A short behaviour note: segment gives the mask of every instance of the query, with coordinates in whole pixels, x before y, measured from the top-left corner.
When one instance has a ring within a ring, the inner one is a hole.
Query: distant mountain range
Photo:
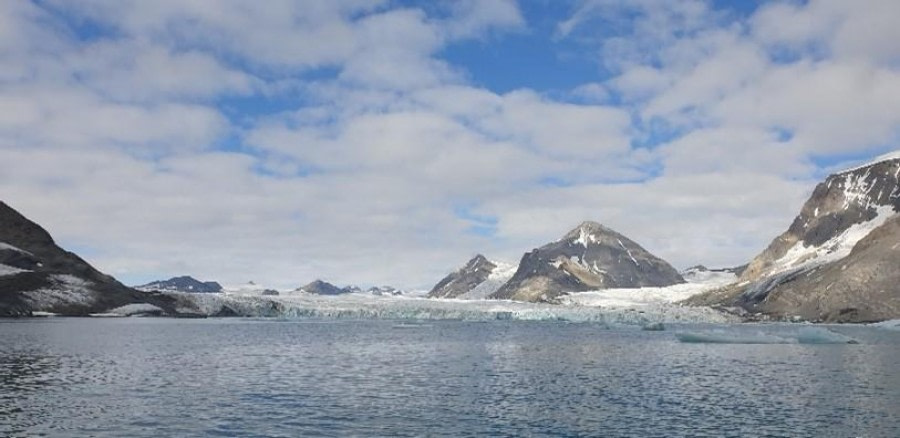
[[[192,293],[218,293],[223,291],[222,287],[219,283],[212,281],[202,282],[190,276],[181,276],[171,278],[167,280],[151,282],[143,285],[137,286],[135,288],[142,291],[166,291]]]
[[[659,287],[682,283],[684,279],[671,265],[650,253],[630,239],[598,223],[588,221],[571,230],[560,239],[526,253],[516,267],[490,261],[482,255],[478,255],[461,268],[441,280],[431,291],[428,296],[434,298],[457,298],[472,295],[476,298],[507,299],[532,302],[551,301],[565,293],[611,288]]]
[[[319,295],[338,295],[363,292],[362,289],[356,286],[347,286],[342,288],[322,280],[316,280],[295,290],[297,292]],[[404,292],[390,286],[382,286],[378,287],[372,287],[364,291],[374,295],[400,295]]]
[[[732,274],[740,276],[733,284],[689,298],[684,304],[717,307],[758,317],[789,318],[815,321],[860,322],[900,318],[900,159],[900,151],[858,167],[831,175],[817,186],[789,228],[746,266],[714,271],[698,265],[680,274],[668,263],[621,234],[596,222],[584,222],[559,239],[524,254],[518,265],[505,264],[479,254],[438,282],[427,295],[432,298],[497,299],[553,303],[561,295],[589,290],[664,287],[711,276],[729,279]],[[0,201],[0,316],[26,316],[38,311],[77,316],[104,312],[125,313],[140,309],[140,313],[162,315],[240,315],[241,308],[223,308],[215,312],[209,312],[194,294],[224,291],[217,282],[201,282],[187,275],[140,286],[141,291],[124,285],[97,270],[76,255],[59,248],[47,231]],[[356,286],[339,287],[318,279],[295,290],[296,294],[335,295],[364,292]],[[277,291],[252,284],[238,288],[237,294],[278,295]],[[365,291],[377,295],[397,295],[403,292],[385,285]],[[278,314],[279,302],[270,302],[272,314]]]

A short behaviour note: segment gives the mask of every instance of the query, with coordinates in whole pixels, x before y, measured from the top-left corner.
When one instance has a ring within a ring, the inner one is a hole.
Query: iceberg
[[[736,329],[727,331],[719,329],[707,331],[679,332],[675,334],[676,339],[683,343],[739,344],[859,344],[857,340],[845,335],[820,327],[803,327],[793,335],[785,336],[776,336],[759,331],[751,333],[742,333]]]
[[[858,341],[848,336],[820,327],[806,327],[799,330],[797,337],[798,342],[801,344],[858,344]]]
[[[726,332],[722,330],[713,330],[706,332],[683,332],[675,333],[675,337],[682,343],[700,343],[723,344],[784,344],[793,343],[793,340],[777,336],[765,334],[761,332],[751,333],[744,333]]]
[[[896,319],[892,320],[883,321],[878,323],[871,324],[872,327],[889,330],[900,331],[900,319]]]

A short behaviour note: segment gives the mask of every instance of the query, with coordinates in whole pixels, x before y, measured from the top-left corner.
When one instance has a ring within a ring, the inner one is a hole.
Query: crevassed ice
[[[195,311],[209,315],[217,314],[225,306],[243,316],[301,318],[366,318],[412,320],[460,320],[475,321],[512,320],[590,322],[630,325],[643,325],[656,322],[698,322],[719,323],[736,322],[735,318],[708,308],[683,307],[667,304],[650,304],[635,308],[606,308],[577,305],[553,305],[494,300],[441,300],[422,298],[375,296],[367,294],[349,294],[337,296],[318,296],[304,295],[269,297],[228,295],[220,294],[173,294],[189,305],[178,309],[184,312]]]

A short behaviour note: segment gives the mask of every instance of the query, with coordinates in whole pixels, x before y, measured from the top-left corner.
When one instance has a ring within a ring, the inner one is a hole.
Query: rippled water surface
[[[431,322],[424,324],[390,321],[289,321],[230,319],[188,320],[162,319],[46,319],[0,321],[0,435],[97,436],[340,436],[354,435],[427,436],[505,435],[608,436],[900,436],[900,332],[856,327],[833,328],[862,341],[856,345],[757,345],[681,344],[673,335],[679,326],[660,332],[607,328],[601,325],[548,322]],[[780,332],[796,330],[791,326],[737,327],[717,329]]]

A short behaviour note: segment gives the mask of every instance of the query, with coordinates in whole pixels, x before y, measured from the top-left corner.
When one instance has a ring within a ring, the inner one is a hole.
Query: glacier
[[[660,301],[633,306],[606,307],[580,304],[576,302],[555,304],[494,300],[435,299],[413,296],[380,296],[363,293],[354,293],[335,296],[323,296],[308,294],[296,294],[272,296],[224,294],[194,294],[173,292],[166,294],[177,299],[179,313],[209,316],[225,315],[259,317],[365,319],[493,321],[498,320],[588,322],[612,325],[627,325],[644,326],[656,323],[728,323],[740,321],[737,317],[707,307],[688,307]]]
[[[483,299],[483,293],[471,293],[455,298],[428,298],[424,292],[399,295],[376,295],[364,292],[349,293],[329,296],[286,291],[276,296],[261,295],[262,286],[254,284],[240,287],[227,287],[224,293],[199,294],[172,292],[165,293],[176,299],[178,312],[203,316],[242,316],[257,317],[362,319],[490,321],[501,320],[591,322],[612,325],[649,326],[655,324],[682,323],[726,323],[739,322],[739,317],[707,307],[683,306],[677,303],[690,296],[728,283],[735,279],[734,274],[720,272],[689,279],[688,283],[669,286],[628,289],[612,289],[565,294],[553,303],[531,303],[518,301]],[[515,265],[503,264],[491,280],[506,278],[516,269]]]

